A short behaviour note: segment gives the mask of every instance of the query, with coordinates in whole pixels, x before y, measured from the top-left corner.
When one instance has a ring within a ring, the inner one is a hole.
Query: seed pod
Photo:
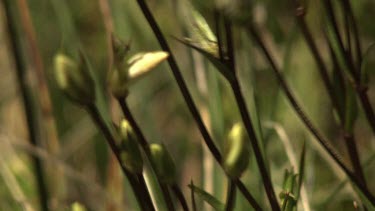
[[[121,152],[120,157],[121,155],[121,160],[126,169],[131,172],[137,174],[141,174],[143,170],[143,161],[137,140],[133,130],[127,120],[122,120],[120,126],[121,145],[120,146]]]
[[[89,65],[86,59],[82,53],[80,53],[80,63],[78,64],[63,54],[57,54],[54,59],[55,67],[55,75],[59,88],[73,101],[82,105],[86,105],[91,104],[95,102],[95,83],[91,74]]]
[[[151,159],[152,165],[156,174],[160,180],[162,182],[168,184],[174,184],[176,180],[176,168],[172,158],[166,149],[164,145],[156,144],[150,144],[149,146],[151,154]]]
[[[244,130],[240,123],[238,123],[233,126],[225,143],[224,153],[223,160],[223,167],[225,171],[229,177],[234,179],[239,178],[246,169],[249,163],[250,151],[249,142],[245,138]]]

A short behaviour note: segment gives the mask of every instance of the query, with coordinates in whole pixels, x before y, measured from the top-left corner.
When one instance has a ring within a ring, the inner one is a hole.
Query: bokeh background
[[[23,103],[16,76],[3,7],[0,14],[0,210],[22,210],[26,207],[38,210],[38,197],[30,154],[40,157],[43,162],[51,199],[51,210],[70,210],[73,203],[78,202],[89,210],[138,210],[136,202],[115,161],[110,157],[106,143],[84,110],[68,101],[57,88],[53,72],[53,57],[63,49],[71,53],[80,48],[87,54],[101,90],[105,93],[109,63],[108,28],[119,38],[131,41],[131,53],[161,50],[136,2],[131,0],[14,0],[14,10],[19,22],[17,26],[23,40],[24,58],[27,69],[26,77],[33,99],[33,109],[38,125],[40,147],[34,147],[29,144]],[[271,70],[244,31],[235,27],[235,41],[238,70],[241,76],[241,84],[251,111],[260,117],[264,139],[265,150],[276,192],[280,193],[285,169],[297,168],[290,159],[298,161],[304,141],[307,145],[305,181],[310,210],[355,210],[352,202],[358,198],[341,170],[334,164],[301,123],[283,95]],[[175,82],[168,65],[164,63],[145,78],[131,87],[128,101],[132,111],[149,141],[166,144],[176,163],[180,184],[187,198],[191,198],[188,184],[192,181],[221,200],[225,199],[226,178],[223,173],[202,144],[202,139]],[[318,73],[316,65],[296,25],[293,8],[289,1],[254,0],[253,17],[260,30],[298,99],[313,121],[348,162],[348,158],[342,135],[333,115],[331,105]],[[228,131],[233,124],[241,120],[234,98],[226,81],[205,59],[176,41],[172,37],[194,37],[194,26],[191,21],[191,6],[187,0],[147,0],[149,5],[170,45],[196,103],[217,145],[221,147]],[[375,191],[375,182],[371,181],[375,174],[375,146],[374,137],[360,108],[355,130],[355,135],[370,190]],[[375,0],[357,0],[351,1],[358,24],[363,52],[375,41]],[[322,9],[319,1],[310,1],[306,18],[321,51],[329,64],[329,51],[322,32],[323,24]],[[243,178],[249,189],[264,206],[268,206],[254,157]],[[103,95],[100,102],[103,115],[117,123],[122,116],[116,104]],[[26,2],[30,13],[27,18],[32,25],[31,32],[35,34],[37,46],[29,46],[27,38],[27,31],[20,17],[26,11],[21,9],[22,2]],[[42,66],[53,110],[46,109],[38,71]],[[370,82],[369,97],[375,107],[375,71],[370,71]],[[368,70],[375,69],[375,51],[368,55]],[[238,193],[237,210],[249,210],[246,203]],[[208,206],[199,201],[202,210],[209,210]],[[41,63],[35,63],[35,54],[40,55]]]

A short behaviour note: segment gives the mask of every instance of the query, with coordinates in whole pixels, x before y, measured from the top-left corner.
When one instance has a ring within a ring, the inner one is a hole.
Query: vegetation
[[[371,22],[375,15],[375,2],[368,0],[273,1],[269,0],[181,0],[177,1],[115,0],[84,1],[80,0],[4,0],[1,20],[4,29],[0,34],[0,41],[6,45],[2,50],[0,88],[1,127],[0,179],[0,210],[267,210],[375,210],[375,183],[370,180],[375,174],[375,141],[374,82],[375,54],[374,50],[375,28]]]

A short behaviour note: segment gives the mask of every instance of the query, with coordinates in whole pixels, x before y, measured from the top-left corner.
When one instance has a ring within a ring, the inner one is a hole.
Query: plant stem
[[[375,132],[375,114],[367,94],[368,88],[367,86],[362,84],[361,77],[360,68],[354,66],[352,58],[348,56],[348,54],[344,48],[342,40],[340,36],[332,5],[332,2],[329,0],[324,0],[324,3],[328,17],[333,29],[341,51],[345,57],[345,61],[346,65],[349,69],[354,79],[355,85],[355,89],[359,98],[369,124],[374,134]],[[356,41],[357,51],[360,51],[360,47],[358,35],[356,35]],[[359,56],[360,60],[363,57]],[[354,21],[354,16],[353,19],[352,21]]]
[[[263,210],[252,195],[251,194],[242,182],[238,179],[236,180],[234,180],[234,181],[236,185],[243,195],[246,198],[256,211],[261,211]]]
[[[30,141],[33,146],[38,146],[38,139],[40,139],[39,128],[37,120],[35,116],[34,106],[30,89],[26,80],[27,78],[26,68],[22,56],[22,47],[19,39],[19,35],[16,28],[16,22],[15,18],[12,14],[11,10],[12,8],[10,0],[5,0],[3,2],[7,20],[7,24],[9,35],[10,42],[13,53],[15,65],[16,73],[22,96],[26,118],[26,122],[28,130],[29,136]],[[36,156],[31,156],[35,170],[35,175],[37,182],[40,204],[40,209],[44,211],[48,211],[48,200],[49,196],[48,195],[47,186],[45,181],[45,177],[41,160]]]
[[[126,99],[117,99],[118,102],[125,117],[131,126],[135,133],[138,138],[138,140],[148,159],[150,160],[151,156],[151,153],[149,148],[149,144],[144,135],[138,124],[132,114],[126,101]],[[168,207],[171,203],[173,206],[173,201],[172,203],[171,198],[168,191],[162,190],[163,195],[165,201]],[[163,184],[157,176],[157,180],[159,185],[161,189],[163,189]]]
[[[242,94],[238,79],[231,83],[231,87],[235,96],[238,107],[240,111],[241,116],[247,132],[250,138],[251,143],[258,166],[263,182],[264,187],[269,201],[273,210],[280,210],[280,208],[275,194],[270,176],[266,169],[266,165],[257,140],[254,129],[252,125],[250,117],[247,109],[245,100]]]
[[[198,126],[198,128],[207,146],[210,150],[217,162],[221,164],[222,156],[217,148],[214,143],[207,129],[204,124],[196,106],[189,91],[183,78],[181,72],[171,51],[159,27],[144,0],[137,0],[138,4],[155,35],[162,49],[170,54],[168,58],[168,62],[171,68],[173,74],[180,90],[189,109],[194,119]],[[245,187],[241,181],[236,182],[236,185],[240,184],[242,187],[241,191],[250,204],[257,210],[261,210],[259,205]]]
[[[236,195],[236,186],[234,181],[230,179],[230,181],[228,183],[227,195],[225,211],[230,211],[234,210],[234,207]]]
[[[360,162],[359,155],[356,143],[352,134],[344,134],[344,139],[345,139],[348,152],[352,164],[354,169],[354,171],[358,179],[362,182],[364,186],[366,186],[366,182],[363,170]]]
[[[177,185],[178,184],[174,184],[171,186],[172,190],[180,202],[182,207],[184,211],[189,211],[189,208],[186,200],[181,190]]]
[[[253,125],[251,121],[250,115],[247,108],[245,99],[242,93],[239,82],[238,77],[236,74],[235,60],[234,43],[233,45],[232,28],[231,23],[227,20],[225,20],[225,27],[227,42],[228,55],[229,59],[228,63],[233,72],[234,72],[235,76],[233,81],[228,81],[230,84],[236,100],[242,119],[251,142],[252,146],[258,166],[259,170],[261,174],[266,193],[271,206],[273,210],[281,210],[275,194],[270,176],[267,171],[266,164],[259,145],[258,139],[257,139]]]
[[[280,209],[273,187],[271,179],[267,171],[265,162],[258,143],[259,143],[255,134],[254,128],[251,121],[249,112],[248,111],[245,100],[242,93],[237,75],[234,81],[229,81],[232,89],[235,96],[238,107],[244,124],[252,145],[257,163],[263,180],[263,184],[265,188],[267,196],[273,210],[280,210]],[[231,24],[228,20],[225,20],[225,29],[227,37],[227,45],[229,61],[229,66],[236,75],[235,60],[235,56]]]
[[[166,204],[169,211],[175,211],[174,205],[172,199],[172,198],[169,191],[168,185],[164,184],[160,184],[160,186],[164,196],[166,197]]]
[[[153,207],[152,201],[149,201],[145,195],[145,191],[139,183],[138,178],[124,167],[121,161],[120,155],[120,151],[116,145],[116,141],[115,138],[110,131],[100,113],[95,105],[87,105],[86,109],[90,115],[94,122],[101,131],[106,139],[112,151],[120,165],[121,169],[128,179],[129,182],[134,192],[139,205],[142,209],[143,210],[155,210]]]
[[[355,140],[353,134],[345,130],[344,122],[345,114],[345,110],[339,106],[338,99],[334,92],[332,85],[329,78],[328,71],[319,52],[316,44],[313,39],[312,34],[307,25],[304,19],[305,12],[303,7],[301,5],[297,5],[296,9],[297,13],[297,21],[300,28],[308,46],[309,47],[318,66],[319,71],[324,84],[334,108],[338,113],[340,117],[340,127],[345,133],[344,137],[347,149],[356,175],[363,183],[365,186],[365,178],[363,175],[363,171],[361,167],[360,162],[359,156]],[[333,53],[334,66],[336,66],[336,60]],[[340,74],[338,71],[336,74]],[[345,94],[345,90],[341,90],[344,92]],[[350,40],[349,43],[348,45],[350,46]]]
[[[371,193],[366,186],[365,186],[360,182],[352,171],[348,168],[346,166],[340,157],[335,151],[326,139],[320,133],[312,123],[296,100],[292,92],[282,74],[276,65],[271,55],[265,45],[263,41],[258,34],[254,26],[250,24],[247,30],[249,34],[257,44],[260,48],[266,58],[269,62],[283,90],[291,105],[302,121],[312,134],[318,141],[332,158],[340,167],[347,175],[357,186],[369,200],[375,206],[375,197]]]
[[[151,202],[148,206],[150,211],[155,211],[155,209],[153,205],[150,193],[148,190],[144,176],[142,174],[138,174],[140,175],[137,175],[138,180],[140,185],[142,188],[144,196],[144,197],[148,200],[144,203]]]

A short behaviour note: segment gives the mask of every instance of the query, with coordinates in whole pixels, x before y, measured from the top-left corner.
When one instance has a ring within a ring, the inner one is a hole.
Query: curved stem
[[[182,76],[181,72],[173,55],[159,27],[144,0],[137,0],[138,4],[154,33],[162,49],[170,54],[168,61],[175,79],[179,88],[190,111],[196,123],[205,143],[218,163],[222,164],[221,163],[222,159],[222,155],[218,149],[215,145],[207,129],[204,124],[196,106],[189,91],[185,82]],[[235,184],[241,184],[242,187],[241,192],[245,196],[247,200],[255,209],[259,210],[261,209],[258,203],[254,199],[249,192],[240,180]]]
[[[312,134],[318,141],[332,158],[340,167],[347,175],[357,186],[369,200],[373,204],[375,205],[375,197],[371,193],[366,186],[364,186],[351,170],[346,166],[340,157],[335,151],[333,147],[331,146],[326,138],[324,138],[304,112],[299,104],[296,100],[292,92],[282,74],[276,65],[272,57],[258,33],[253,25],[248,25],[250,26],[246,28],[249,34],[258,45],[266,58],[269,62],[287,98],[291,104],[293,108],[299,117]]]
[[[148,210],[153,211],[155,211],[154,205],[153,205],[150,193],[147,187],[145,179],[143,175],[141,174],[140,174],[138,175],[137,176],[139,182],[139,186],[140,185],[143,191],[143,194],[146,199],[146,200],[147,201],[143,202],[147,204]]]
[[[146,197],[145,196],[144,191],[140,185],[137,177],[127,170],[123,165],[121,161],[120,155],[120,151],[116,145],[116,141],[110,130],[107,126],[104,120],[100,114],[100,113],[95,105],[87,105],[86,109],[90,115],[94,122],[101,131],[106,139],[108,144],[109,144],[111,150],[119,163],[122,170],[128,179],[129,182],[132,187],[133,191],[135,194],[138,203],[142,210],[149,210],[153,209],[154,211],[153,207],[149,207],[151,203],[152,206],[152,200],[150,203]]]
[[[182,207],[184,211],[189,211],[189,208],[186,200],[181,190],[177,185],[178,184],[175,184],[171,186],[172,190],[180,202]]]
[[[230,211],[234,210],[234,207],[236,195],[236,186],[234,181],[232,180],[231,179],[228,183],[227,196],[225,208],[225,211]]]

